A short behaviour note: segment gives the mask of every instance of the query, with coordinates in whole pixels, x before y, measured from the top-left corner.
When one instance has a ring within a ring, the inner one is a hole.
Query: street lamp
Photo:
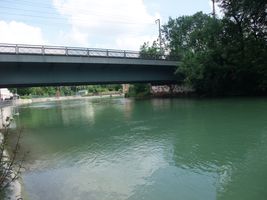
[[[215,14],[215,0],[212,0],[212,7],[213,9],[212,14],[215,19],[216,12]]]
[[[160,51],[161,55],[163,53],[162,46],[162,39],[161,30],[161,26],[160,19],[158,19],[154,21],[156,22],[154,23],[158,24],[159,37]]]

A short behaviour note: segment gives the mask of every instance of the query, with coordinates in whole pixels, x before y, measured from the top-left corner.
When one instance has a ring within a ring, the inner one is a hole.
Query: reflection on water
[[[125,99],[104,99],[92,101],[82,100],[75,101],[40,103],[20,108],[20,124],[25,127],[22,148],[29,150],[30,154],[26,163],[26,169],[23,175],[23,179],[26,195],[30,200],[73,199],[107,200],[112,199],[122,200],[126,199],[133,200],[145,199],[150,200],[176,200],[203,199],[207,200],[216,199],[222,200],[251,199],[263,200],[267,198],[267,193],[265,189],[267,184],[267,99],[236,99],[214,100],[191,100],[159,99],[136,101]]]

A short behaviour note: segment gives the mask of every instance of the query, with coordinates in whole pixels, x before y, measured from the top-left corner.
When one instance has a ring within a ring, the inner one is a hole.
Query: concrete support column
[[[123,92],[124,94],[129,92],[129,88],[130,84],[122,84],[123,88]]]

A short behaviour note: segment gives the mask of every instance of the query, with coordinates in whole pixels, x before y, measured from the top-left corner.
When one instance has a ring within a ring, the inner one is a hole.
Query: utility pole
[[[216,17],[215,6],[215,0],[212,0],[212,5],[213,9],[212,14],[214,19]]]
[[[162,39],[161,30],[161,26],[160,19],[158,19],[154,21],[156,22],[154,23],[158,24],[159,37],[160,51],[161,55],[163,53],[162,44]]]

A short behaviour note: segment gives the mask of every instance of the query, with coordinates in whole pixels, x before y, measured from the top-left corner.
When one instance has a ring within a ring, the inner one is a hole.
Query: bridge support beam
[[[172,61],[162,61],[133,59],[103,58],[87,58],[73,57],[51,56],[17,55],[0,55],[0,87],[38,86],[55,85],[70,85],[93,84],[131,83],[176,83],[176,78],[174,74],[177,65]]]

